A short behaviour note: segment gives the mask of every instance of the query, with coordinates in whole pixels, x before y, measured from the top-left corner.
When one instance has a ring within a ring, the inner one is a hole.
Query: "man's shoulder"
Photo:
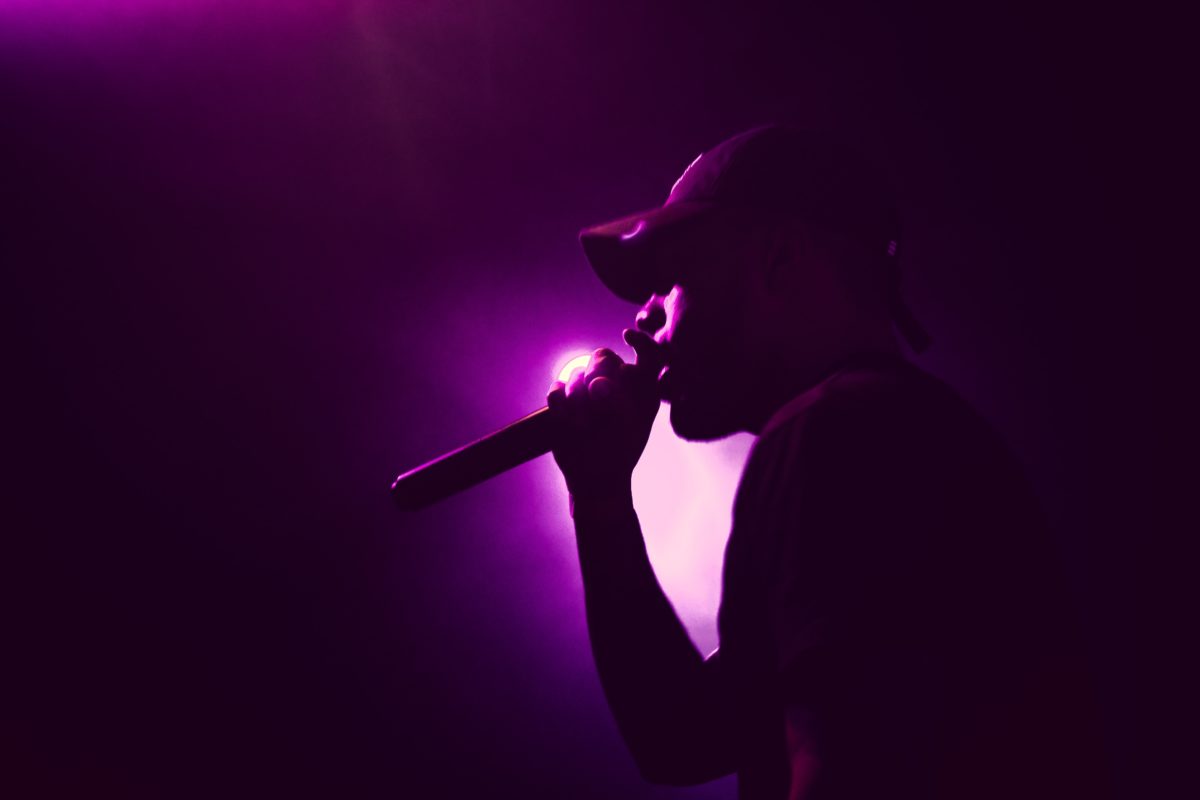
[[[748,493],[759,495],[758,486],[783,487],[815,482],[828,490],[848,486],[914,496],[969,486],[980,491],[1008,492],[1024,482],[1018,462],[997,432],[949,385],[897,355],[861,361],[838,370],[779,409],[766,424],[753,447],[742,478]]]
[[[788,438],[800,440],[824,439],[824,434],[861,434],[867,432],[879,434],[894,426],[911,429],[915,425],[932,424],[942,427],[959,423],[966,407],[953,391],[940,381],[899,356],[858,361],[836,371],[777,410],[760,433],[760,441]]]

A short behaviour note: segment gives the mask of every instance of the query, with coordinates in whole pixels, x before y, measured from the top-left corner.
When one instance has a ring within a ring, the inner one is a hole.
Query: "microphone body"
[[[465,490],[512,468],[551,451],[555,426],[546,406],[493,433],[402,474],[396,478],[391,487],[391,495],[401,510],[414,510],[423,508],[460,491]]]

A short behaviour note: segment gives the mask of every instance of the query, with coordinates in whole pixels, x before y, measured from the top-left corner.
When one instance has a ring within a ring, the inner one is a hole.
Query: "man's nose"
[[[653,295],[637,314],[635,318],[636,327],[645,333],[652,334],[664,326],[666,321],[666,315],[662,300],[658,295]]]

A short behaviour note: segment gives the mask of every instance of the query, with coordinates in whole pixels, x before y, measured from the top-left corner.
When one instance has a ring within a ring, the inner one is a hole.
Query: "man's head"
[[[660,380],[664,398],[672,404],[671,422],[678,435],[693,440],[715,439],[742,430],[757,431],[775,409],[822,377],[838,361],[857,352],[895,349],[891,326],[898,321],[894,259],[899,235],[894,208],[881,180],[861,159],[827,136],[774,125],[752,130],[726,141],[696,159],[675,184],[665,206],[585,230],[580,234],[586,253],[601,279],[618,295],[643,305],[636,324],[663,345],[668,364]]]

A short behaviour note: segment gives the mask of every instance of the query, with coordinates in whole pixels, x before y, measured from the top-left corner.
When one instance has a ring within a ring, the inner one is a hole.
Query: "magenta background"
[[[1110,377],[1135,361],[1120,238],[1105,202],[1131,170],[1119,157],[1118,66],[1103,34],[1118,22],[1056,9],[964,11],[956,4],[906,4],[904,13],[852,2],[835,11],[767,4],[488,2],[0,2],[0,48],[10,440],[7,681],[4,776],[31,796],[316,796],[733,797],[732,780],[685,791],[644,786],[618,741],[591,665],[564,490],[546,459],[414,517],[397,514],[385,497],[393,474],[536,408],[566,355],[618,342],[635,309],[603,293],[574,239],[578,228],[658,203],[699,150],[751,125],[777,120],[844,126],[897,168],[907,227],[907,295],[936,342],[919,363],[954,384],[1003,432],[1028,466],[1060,531],[1101,677],[1115,770],[1129,774],[1133,616],[1126,563],[1140,536],[1142,430],[1131,411],[1137,385]],[[636,486],[653,557],[697,640],[710,646],[722,534],[745,440],[687,448],[658,431]]]

